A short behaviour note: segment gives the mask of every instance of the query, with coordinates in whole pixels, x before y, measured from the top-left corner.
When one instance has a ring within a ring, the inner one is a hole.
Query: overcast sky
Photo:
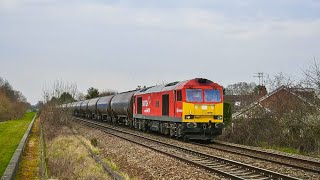
[[[151,85],[179,80],[184,80],[196,77],[204,77],[224,85],[243,81],[259,83],[254,77],[254,73],[263,72],[271,75],[279,72],[283,72],[289,75],[301,77],[302,70],[315,57],[320,58],[320,1],[315,0],[163,0],[29,0],[0,0],[0,76],[8,80],[14,88],[21,91],[27,98],[29,102],[34,103],[41,99],[43,86],[52,84],[54,80],[60,80],[77,83],[79,90],[84,93],[91,86],[101,89],[115,89],[121,91],[133,89],[138,85]]]

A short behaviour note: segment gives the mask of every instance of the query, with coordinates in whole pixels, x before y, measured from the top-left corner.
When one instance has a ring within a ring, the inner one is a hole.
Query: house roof
[[[299,93],[297,92],[310,92],[313,90],[309,88],[306,89],[306,91],[303,91],[303,88],[290,88],[283,86],[281,86],[272,92],[260,98],[259,99],[248,106],[237,112],[233,114],[232,113],[232,118],[236,118],[248,111],[258,106],[262,107],[261,102],[267,99],[276,94],[282,90],[284,90],[295,96],[304,102],[311,106],[317,107],[316,106],[316,105],[308,99],[303,96]],[[320,109],[317,108],[318,111],[320,111]],[[297,90],[299,91],[296,91]],[[314,93],[314,90],[313,91]]]

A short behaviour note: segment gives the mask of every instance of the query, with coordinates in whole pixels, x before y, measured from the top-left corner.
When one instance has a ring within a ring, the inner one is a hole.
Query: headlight
[[[186,114],[185,119],[194,119],[194,115],[187,115]]]
[[[218,120],[222,120],[223,118],[223,116],[221,115],[216,115],[215,114],[214,119]]]

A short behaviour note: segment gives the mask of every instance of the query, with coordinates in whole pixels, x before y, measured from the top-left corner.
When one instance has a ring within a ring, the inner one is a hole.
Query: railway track
[[[236,179],[299,179],[294,177],[293,177],[253,166],[238,162],[212,155],[200,152],[187,148],[178,146],[164,142],[153,139],[130,132],[124,131],[118,128],[112,127],[106,124],[87,120],[79,118],[75,118],[80,124],[97,129],[109,134],[145,147],[166,155],[187,163],[197,167],[202,168],[210,172],[214,172],[227,178]]]
[[[273,152],[269,152],[257,149],[252,149],[248,147],[243,147],[221,142],[215,142],[214,144],[206,145],[199,143],[191,143],[202,147],[205,147],[222,151],[249,157],[266,161],[295,168],[320,174],[320,162],[314,160],[301,158]]]

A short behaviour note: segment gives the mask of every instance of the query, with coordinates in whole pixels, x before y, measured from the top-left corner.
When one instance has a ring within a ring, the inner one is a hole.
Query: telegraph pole
[[[262,72],[255,73],[258,75],[252,77],[256,77],[259,78],[259,84],[261,87],[264,83],[264,73],[263,72]]]

